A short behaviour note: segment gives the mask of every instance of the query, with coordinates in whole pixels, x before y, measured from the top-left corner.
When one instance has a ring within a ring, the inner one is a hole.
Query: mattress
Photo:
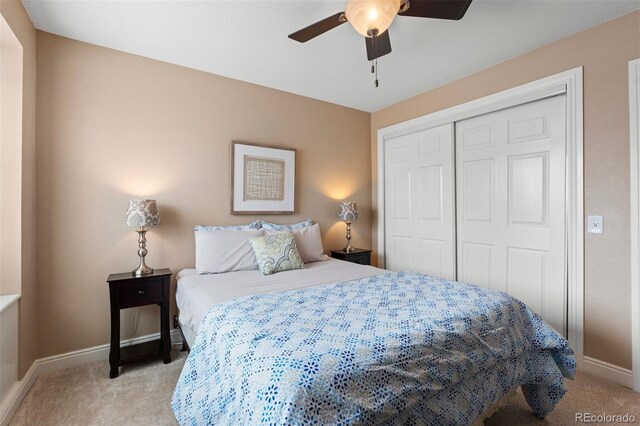
[[[374,267],[361,265],[334,259],[306,264],[304,269],[290,271],[264,276],[257,270],[232,272],[221,274],[198,274],[195,269],[186,269],[179,272],[177,278],[176,300],[179,311],[179,320],[182,325],[197,334],[202,320],[208,309],[217,304],[233,299],[250,295],[285,291],[364,278],[385,273],[386,271]]]

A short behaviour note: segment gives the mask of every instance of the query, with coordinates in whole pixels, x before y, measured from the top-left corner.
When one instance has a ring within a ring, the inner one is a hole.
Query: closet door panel
[[[566,334],[565,195],[565,148],[566,142],[565,115],[565,96],[559,96],[456,122],[456,152],[458,276],[461,281],[504,291],[521,300],[540,315],[561,333]]]
[[[453,149],[453,124],[425,130],[385,141],[385,259],[387,269],[415,271],[454,280],[456,276],[455,261],[454,214]]]

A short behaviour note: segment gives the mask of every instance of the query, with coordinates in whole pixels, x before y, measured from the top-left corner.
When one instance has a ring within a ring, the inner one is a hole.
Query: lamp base
[[[151,274],[153,273],[153,269],[147,266],[145,262],[145,257],[147,253],[146,244],[146,235],[147,230],[143,227],[135,231],[138,232],[139,251],[138,249],[139,258],[140,258],[138,267],[131,272],[135,276],[141,276]]]
[[[346,253],[351,253],[356,251],[356,248],[352,247],[350,243],[350,241],[347,246],[343,248],[343,251]]]
[[[351,246],[351,223],[350,221],[346,221],[347,228],[346,232],[347,246],[342,250],[346,253],[354,252],[355,248]]]
[[[132,271],[132,275],[136,276],[140,276],[152,274],[154,270],[151,268],[145,265],[144,266],[143,268],[139,267]]]

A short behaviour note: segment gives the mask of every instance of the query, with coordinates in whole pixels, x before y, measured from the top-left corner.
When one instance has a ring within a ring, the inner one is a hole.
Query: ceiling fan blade
[[[402,16],[408,16],[439,19],[458,20],[463,17],[470,5],[472,0],[409,0],[409,8],[405,11],[398,14]]]
[[[338,26],[346,22],[346,18],[344,18],[344,12],[340,12],[308,26],[289,35],[289,38],[302,43],[306,42]]]
[[[380,57],[384,56],[392,51],[389,34],[388,30],[374,38],[365,37],[367,56],[368,60],[371,61]]]

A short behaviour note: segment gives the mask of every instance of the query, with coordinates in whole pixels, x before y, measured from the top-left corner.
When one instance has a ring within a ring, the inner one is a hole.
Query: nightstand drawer
[[[156,280],[147,280],[144,282],[134,282],[121,284],[118,289],[118,304],[120,308],[127,308],[162,302],[163,296],[163,290],[162,279]]]
[[[362,254],[357,254],[349,256],[348,261],[359,264],[364,265],[370,265],[370,253],[360,253]]]

